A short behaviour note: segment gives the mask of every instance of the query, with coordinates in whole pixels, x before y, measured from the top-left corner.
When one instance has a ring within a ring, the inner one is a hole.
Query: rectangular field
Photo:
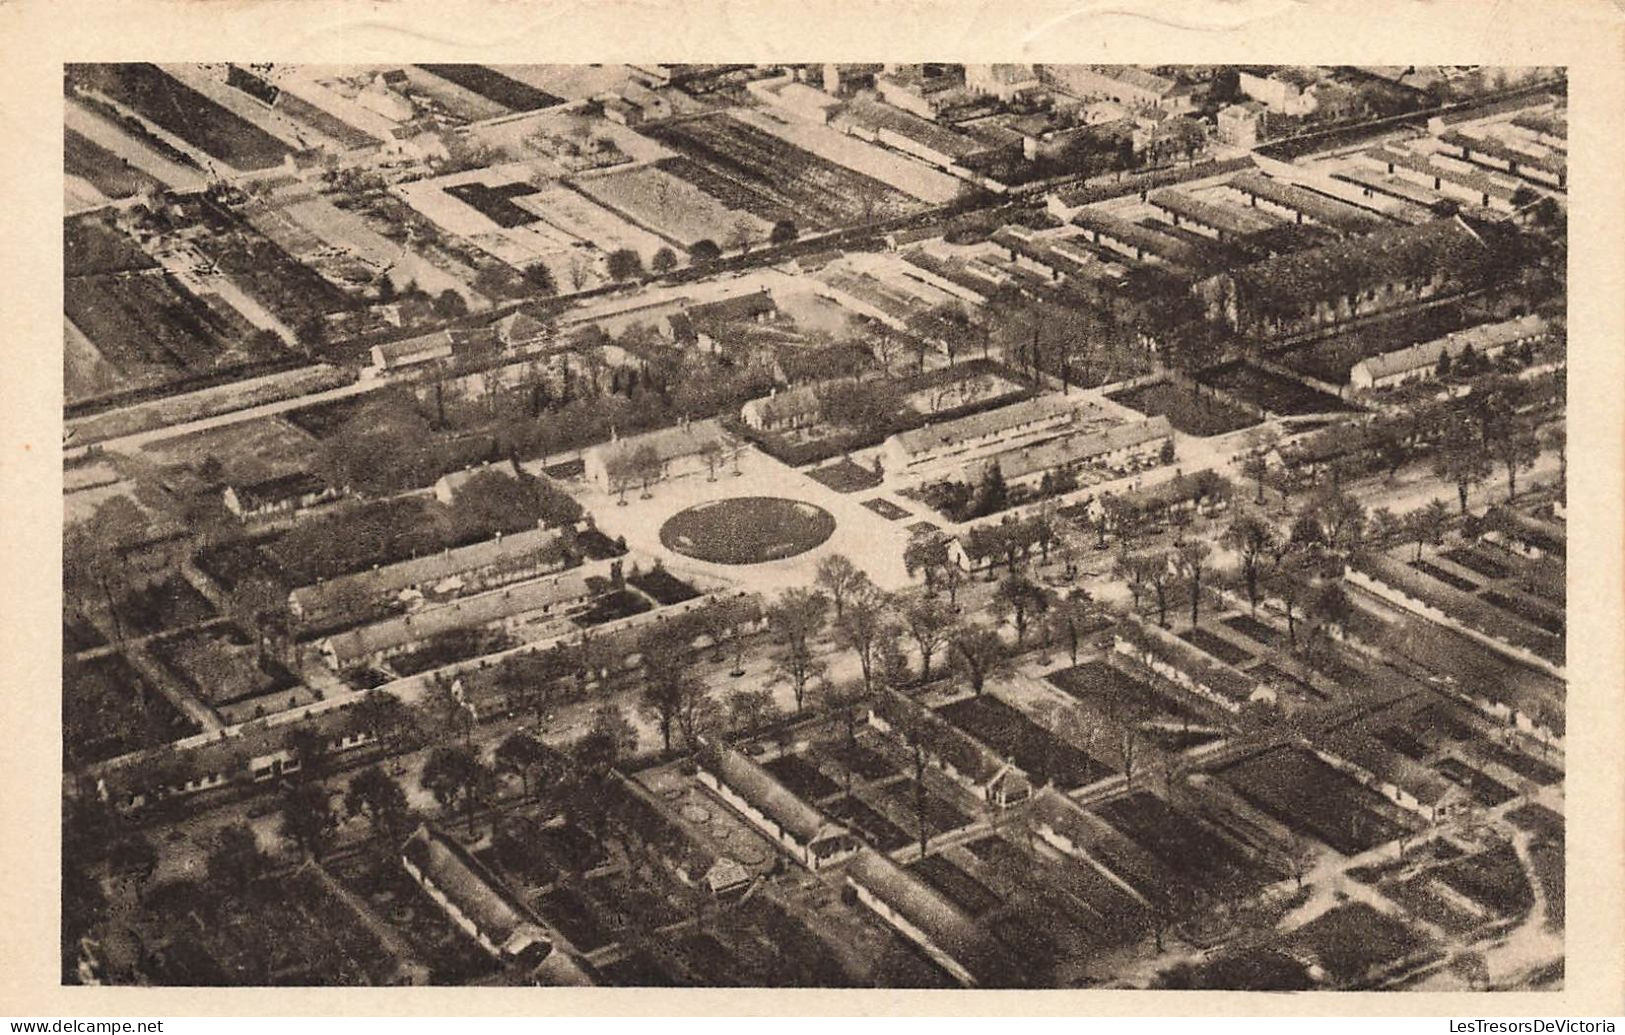
[[[825,752],[843,766],[865,780],[882,780],[898,775],[903,772],[884,755],[861,743],[849,743],[843,738],[839,743],[825,748]]]
[[[1487,760],[1501,765],[1522,777],[1533,781],[1545,787],[1563,781],[1564,773],[1562,769],[1492,741],[1480,741],[1473,746],[1473,751]]]
[[[1200,383],[1221,389],[1244,401],[1260,407],[1273,414],[1290,416],[1307,414],[1348,412],[1353,408],[1338,398],[1310,387],[1298,381],[1243,361],[1222,364],[1196,375]]]
[[[1142,791],[1093,807],[1092,811],[1154,856],[1192,886],[1208,890],[1261,883],[1268,875],[1229,843],[1194,819],[1175,810],[1153,795]]]
[[[307,125],[345,147],[354,149],[370,146],[380,142],[378,138],[290,92],[284,90],[279,92],[274,108],[290,119]]]
[[[868,143],[824,124],[794,120],[782,121],[761,112],[744,111],[735,116],[753,126],[842,166],[885,183],[930,204],[939,205],[953,201],[965,188],[964,182],[931,166],[880,146]]]
[[[717,175],[801,216],[796,222],[805,228],[824,229],[908,215],[925,210],[925,203],[873,178],[847,169],[723,113],[644,129],[645,133]],[[709,189],[704,182],[695,184],[703,190]]]
[[[918,877],[973,917],[979,917],[998,907],[1002,901],[996,894],[952,862],[938,855],[929,855],[911,864],[908,868]]]
[[[1488,579],[1497,580],[1511,577],[1513,573],[1511,569],[1497,559],[1488,555],[1483,549],[1475,547],[1453,547],[1443,551],[1441,555],[1453,562]]]
[[[210,232],[197,238],[197,246],[212,258],[235,285],[287,327],[297,330],[319,321],[326,315],[356,307],[349,296],[236,215],[216,205],[206,204],[203,210]]]
[[[283,664],[271,657],[260,657],[250,638],[239,629],[196,630],[152,644],[150,649],[195,695],[218,706],[291,689],[299,682]]]
[[[494,187],[478,181],[471,181],[443,187],[445,193],[470,206],[500,227],[507,229],[536,222],[541,217],[514,204],[513,198],[537,193],[537,188],[530,184],[521,182]]]
[[[537,899],[536,907],[538,912],[551,923],[582,952],[591,952],[608,944],[613,940],[613,936],[599,919],[589,900],[579,893],[569,888],[559,888]]]
[[[884,852],[890,852],[914,842],[917,838],[898,826],[855,797],[843,797],[822,808],[832,817],[846,824],[856,833]]]
[[[210,369],[249,333],[246,321],[234,321],[186,289],[175,277],[154,272],[137,276],[103,276],[71,278],[64,283],[65,316],[109,362],[134,379]]]
[[[1223,770],[1224,778],[1239,794],[1287,826],[1306,831],[1344,855],[1353,855],[1394,839],[1404,829],[1378,810],[1382,798],[1304,751],[1282,747]]]
[[[198,732],[198,726],[179,712],[139,674],[121,653],[110,653],[85,662],[66,662],[63,667],[62,718],[65,743],[72,746],[70,757],[80,762],[102,761],[133,751],[156,747]]]
[[[731,209],[696,186],[651,164],[592,176],[581,176],[572,182],[575,189],[686,250],[703,239],[727,248],[747,239],[753,245],[767,239],[772,225],[746,211]]]
[[[1486,807],[1492,808],[1506,803],[1516,797],[1515,791],[1479,770],[1454,757],[1447,757],[1436,762],[1432,767],[1450,780],[1464,787],[1475,800]]]
[[[1156,689],[1124,673],[1102,660],[1092,660],[1076,667],[1054,672],[1045,677],[1048,682],[1080,701],[1097,705],[1108,713],[1123,703],[1150,700],[1154,693],[1157,713],[1176,720],[1202,722],[1205,716],[1169,695],[1158,693]]]
[[[247,171],[264,169],[280,163],[291,151],[281,141],[148,63],[68,65],[68,79],[88,89],[99,91],[170,133],[236,169]]]
[[[636,252],[646,264],[665,243],[661,238],[630,222],[582,194],[561,186],[556,186],[538,193],[515,197],[514,204],[538,217],[540,221],[508,232],[508,241],[535,253],[538,257],[568,249],[571,241],[584,241],[607,253],[623,248]]]
[[[64,109],[65,129],[71,131],[112,155],[121,163],[159,182],[162,186],[182,191],[201,189],[206,183],[205,176],[190,159],[171,148],[164,150],[131,130],[102,108],[88,104],[77,98],[69,98]]]
[[[1252,659],[1252,654],[1226,639],[1200,627],[1197,627],[1180,634],[1181,638],[1208,654],[1231,666],[1240,665]]]
[[[791,753],[765,763],[763,767],[796,796],[806,801],[813,802],[836,793],[840,790],[839,785],[824,774],[815,766],[800,755]]]
[[[945,718],[1005,757],[1011,758],[1039,784],[1053,782],[1063,790],[1072,790],[1111,775],[1110,768],[1059,738],[1017,710],[994,697],[984,695],[965,698],[937,709]]]
[[[1566,624],[1563,613],[1538,603],[1532,599],[1519,597],[1493,589],[1487,589],[1481,595],[1483,600],[1532,625],[1556,636],[1564,636]]]
[[[64,274],[65,278],[132,272],[156,268],[158,264],[132,239],[115,226],[96,216],[80,216],[64,220]]]
[[[129,198],[145,192],[161,190],[164,186],[161,182],[112,152],[69,128],[64,132],[64,166],[67,176],[83,178],[104,196],[114,199]]]
[[[926,789],[923,798],[923,813],[929,836],[934,837],[964,827],[974,819],[953,803]],[[908,825],[911,831],[917,832],[919,815],[922,810],[916,796],[920,785],[911,778],[890,784],[877,792],[878,798],[888,803],[893,809],[892,815],[907,815],[910,821]]]
[[[720,171],[693,159],[680,155],[656,161],[658,168],[698,188],[731,210],[743,211],[770,223],[794,219],[796,213],[765,188],[758,189],[731,178]],[[800,225],[807,229],[814,225],[804,220]]]
[[[534,111],[562,104],[564,99],[496,71],[488,66],[477,64],[419,64],[419,68],[482,96],[515,112]]]
[[[1178,431],[1197,437],[1217,436],[1259,424],[1257,418],[1222,401],[1193,391],[1170,381],[1158,381],[1109,396],[1112,400],[1150,416],[1165,415]]]
[[[1249,615],[1238,615],[1223,619],[1224,624],[1263,645],[1271,647],[1276,646],[1281,638],[1281,634],[1268,625]]]
[[[1410,567],[1452,587],[1463,592],[1473,592],[1478,588],[1477,584],[1429,562],[1425,560],[1409,561]]]

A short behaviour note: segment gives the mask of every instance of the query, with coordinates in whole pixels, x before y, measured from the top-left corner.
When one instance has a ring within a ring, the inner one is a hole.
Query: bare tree
[[[824,590],[835,609],[835,617],[838,622],[842,618],[847,600],[862,585],[868,582],[868,575],[843,554],[833,553],[821,559],[817,564],[815,578],[819,587]]]

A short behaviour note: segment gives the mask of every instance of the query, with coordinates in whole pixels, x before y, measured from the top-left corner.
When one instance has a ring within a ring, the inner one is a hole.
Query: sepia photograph
[[[641,987],[1325,990],[1560,990],[1565,972],[1567,77],[1563,67],[845,63],[761,64],[128,64],[64,66],[61,982],[137,986],[575,985]]]

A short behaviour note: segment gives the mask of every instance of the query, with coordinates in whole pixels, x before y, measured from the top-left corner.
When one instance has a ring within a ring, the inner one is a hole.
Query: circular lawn
[[[660,540],[668,549],[702,561],[736,565],[760,563],[791,557],[815,548],[830,538],[835,528],[835,520],[825,509],[809,503],[774,497],[738,497],[699,504],[674,514],[660,529]]]

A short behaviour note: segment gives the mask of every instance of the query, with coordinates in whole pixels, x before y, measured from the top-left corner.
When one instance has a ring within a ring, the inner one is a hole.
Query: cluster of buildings
[[[381,606],[413,610],[459,596],[476,594],[557,571],[570,562],[565,530],[539,527],[363,571],[341,576],[294,589],[289,596],[289,611],[301,625],[317,628],[350,621]]]
[[[1054,437],[1088,421],[1090,407],[1078,401],[1046,395],[960,418],[898,433],[888,438],[880,449],[881,462],[888,474],[907,476],[941,463],[966,464],[1041,437]]]
[[[549,986],[586,986],[595,984],[561,935],[550,928],[502,884],[474,855],[455,839],[427,825],[421,825],[402,846],[401,861],[406,872],[459,928],[495,959],[527,971],[533,984]]]
[[[1063,436],[1030,446],[1001,452],[969,467],[966,473],[970,481],[978,480],[987,467],[996,465],[1006,484],[1012,487],[1034,487],[1046,476],[1073,475],[1085,470],[1097,470],[1117,477],[1158,464],[1166,449],[1171,448],[1173,429],[1167,418],[1160,416],[1108,426],[1098,430]]]
[[[827,819],[821,812],[800,799],[748,756],[725,744],[715,743],[703,750],[697,760],[697,780],[726,802],[806,868],[813,871],[842,862],[856,854],[863,846],[844,827]]]
[[[1471,353],[1482,359],[1496,359],[1508,350],[1535,346],[1544,340],[1548,332],[1548,322],[1542,316],[1531,314],[1509,320],[1473,327],[1401,349],[1373,356],[1355,363],[1349,372],[1349,388],[1356,392],[1388,388],[1438,377],[1444,364],[1457,361],[1465,354]]]
[[[732,439],[714,418],[674,426],[614,440],[587,450],[583,456],[586,480],[605,491],[613,491],[636,482],[647,481],[651,483],[701,473],[710,473],[732,456],[736,447]]]
[[[1299,252],[1286,253],[1214,275],[1194,287],[1208,308],[1210,320],[1220,321],[1239,332],[1281,336],[1341,323],[1440,295],[1453,288],[1476,284],[1492,263],[1494,254],[1481,233],[1457,215],[1418,226],[1396,226]]]

